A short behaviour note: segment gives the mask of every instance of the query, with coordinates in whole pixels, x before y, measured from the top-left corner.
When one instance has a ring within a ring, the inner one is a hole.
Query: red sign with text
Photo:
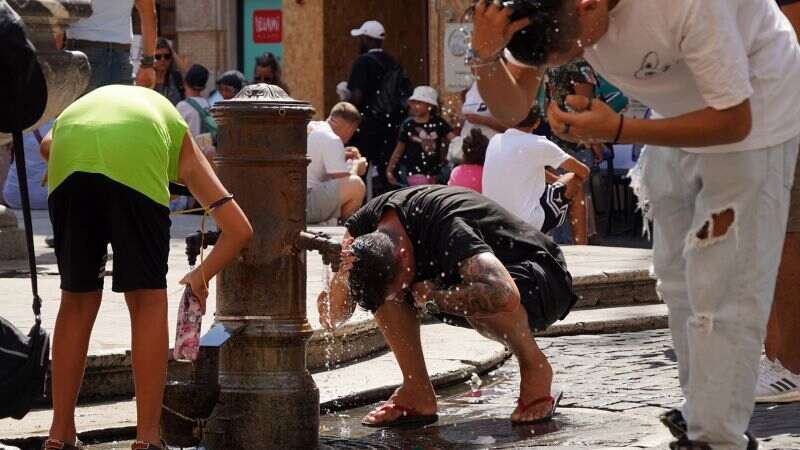
[[[255,10],[253,13],[253,42],[259,44],[273,44],[282,42],[282,10]]]

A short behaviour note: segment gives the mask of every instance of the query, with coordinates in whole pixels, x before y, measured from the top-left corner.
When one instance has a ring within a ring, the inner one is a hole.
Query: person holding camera
[[[764,338],[787,221],[789,198],[800,139],[800,92],[793,83],[800,75],[800,51],[795,33],[775,2],[746,0],[573,0],[482,2],[476,8],[471,64],[479,74],[479,90],[495,116],[510,124],[522,119],[535,99],[541,75],[546,66],[560,66],[582,55],[603,78],[658,112],[653,119],[625,118],[600,101],[577,95],[566,98],[566,110],[551,102],[547,112],[551,127],[559,137],[575,142],[648,144],[641,160],[640,199],[649,218],[655,219],[654,264],[660,294],[669,307],[671,328],[686,404],[662,417],[678,439],[672,449],[740,449],[757,447],[757,441],[745,435],[752,412],[761,345]]]

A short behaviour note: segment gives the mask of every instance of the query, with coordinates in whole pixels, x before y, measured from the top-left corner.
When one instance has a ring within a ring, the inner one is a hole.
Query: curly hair
[[[551,54],[565,52],[570,49],[574,41],[580,34],[580,25],[574,8],[575,0],[510,0],[504,2],[504,6],[514,9],[511,19],[512,21],[528,17],[531,23],[515,34],[512,38],[507,47],[513,57],[522,63],[534,66],[542,66]]]
[[[355,238],[351,246],[351,250],[355,256],[355,260],[349,276],[349,282],[350,298],[364,309],[374,312],[384,303],[388,286],[396,277],[399,265],[395,257],[395,244],[387,233],[376,231]]]

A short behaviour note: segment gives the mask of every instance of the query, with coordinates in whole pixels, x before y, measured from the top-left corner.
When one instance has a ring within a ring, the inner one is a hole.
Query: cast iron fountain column
[[[220,127],[216,164],[221,181],[232,192],[252,223],[255,232],[253,239],[238,261],[224,270],[218,278],[216,321],[232,332],[232,337],[221,347],[219,355],[219,399],[204,434],[207,447],[213,450],[250,448],[313,449],[318,446],[319,410],[319,392],[306,366],[306,344],[312,333],[306,314],[306,255],[298,247],[305,224],[306,184],[306,126],[314,110],[309,104],[292,99],[276,86],[261,84],[246,87],[235,99],[219,103],[212,112]]]

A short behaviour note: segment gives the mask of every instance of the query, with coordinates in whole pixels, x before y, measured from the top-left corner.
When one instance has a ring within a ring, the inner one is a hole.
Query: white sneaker
[[[760,363],[758,380],[755,393],[755,403],[787,403],[800,401],[800,375],[796,375],[783,367],[781,363],[777,360],[773,362],[766,358],[763,358]]]

